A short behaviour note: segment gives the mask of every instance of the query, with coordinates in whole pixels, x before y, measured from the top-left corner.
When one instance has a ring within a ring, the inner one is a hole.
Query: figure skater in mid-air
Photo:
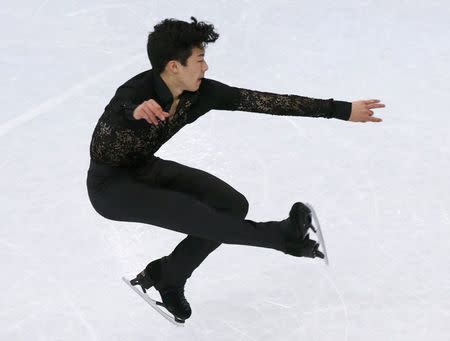
[[[94,129],[90,146],[90,162],[87,178],[88,195],[94,209],[105,218],[112,220],[144,223],[188,234],[169,255],[152,261],[129,283],[134,286],[139,285],[143,291],[153,286],[160,294],[165,307],[181,323],[191,316],[191,308],[184,295],[185,283],[192,273],[221,243],[246,245],[274,249],[296,257],[324,258],[324,253],[319,250],[319,243],[309,238],[308,229],[314,229],[311,217],[311,207],[301,202],[293,203],[286,220],[258,222],[245,219],[250,205],[245,196],[223,180],[205,171],[155,156],[155,152],[185,125],[190,124],[211,110],[242,111],[274,115],[331,118],[355,122],[382,122],[380,118],[374,117],[372,109],[386,106],[375,99],[350,102],[265,92],[231,86],[205,77],[208,66],[205,59],[206,44],[215,42],[219,36],[213,25],[198,21],[192,16],[190,23],[173,19],[166,19],[157,24],[147,38],[147,52],[152,68],[136,75],[118,87],[112,99],[106,106]],[[240,138],[235,135],[229,138]]]

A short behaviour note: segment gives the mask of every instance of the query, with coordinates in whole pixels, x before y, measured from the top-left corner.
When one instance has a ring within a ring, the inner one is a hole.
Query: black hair
[[[208,43],[214,42],[218,39],[219,35],[214,29],[214,25],[203,22],[197,22],[196,17],[191,17],[192,22],[190,23],[172,18],[164,20],[154,26],[154,31],[149,33],[147,44],[147,53],[153,70],[159,73],[163,72],[167,63],[171,60],[178,60],[183,66],[187,66],[187,60],[192,54],[192,47],[205,48]]]

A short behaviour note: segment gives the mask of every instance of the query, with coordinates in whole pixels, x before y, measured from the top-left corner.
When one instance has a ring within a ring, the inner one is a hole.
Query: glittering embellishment
[[[294,116],[323,117],[330,118],[332,114],[332,103],[333,99],[327,100],[318,99],[295,95],[283,94],[278,94],[266,92],[244,89],[239,89],[240,96],[240,100],[235,110],[273,114],[271,115]]]
[[[198,94],[183,94],[171,119],[163,121],[156,125],[150,124],[145,120],[133,120],[127,119],[123,109],[119,109],[120,105],[108,105],[95,127],[90,146],[90,154],[92,159],[97,162],[113,166],[138,166],[143,164],[152,157],[155,152],[184,126],[192,122],[211,109],[218,108],[225,110],[233,110],[262,113],[274,115],[291,116],[323,117],[332,118],[333,99],[318,99],[294,95],[285,95],[233,87],[210,80],[208,84],[209,88],[203,88],[214,97],[205,96],[198,99]],[[127,98],[117,97],[117,101],[128,100]]]
[[[144,163],[148,159],[167,141],[180,130],[183,126],[187,124],[189,111],[188,108],[192,105],[190,100],[181,99],[172,120],[168,121],[162,122],[157,126],[149,123],[144,120],[136,121],[143,124],[138,127],[132,128],[126,128],[128,123],[124,117],[116,117],[121,113],[112,111],[106,111],[99,120],[93,134],[90,149],[91,158],[95,161],[112,166],[137,166]]]

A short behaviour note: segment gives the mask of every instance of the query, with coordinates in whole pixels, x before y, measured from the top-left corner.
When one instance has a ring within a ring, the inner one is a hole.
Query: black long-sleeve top
[[[173,102],[173,97],[168,87],[159,74],[151,69],[138,74],[120,86],[100,117],[94,130],[90,146],[90,157],[96,162],[113,166],[137,167],[143,164],[167,141],[184,126],[193,122],[201,116],[213,109],[220,110],[243,111],[276,115],[333,118],[348,120],[351,112],[351,102],[339,101],[331,99],[318,99],[296,95],[278,94],[247,89],[230,86],[212,79],[203,78],[198,90],[194,92],[185,90],[180,96],[180,100],[173,116],[157,125],[151,124],[144,119],[136,120],[133,116],[134,109],[143,102],[148,100],[153,99],[168,113]]]

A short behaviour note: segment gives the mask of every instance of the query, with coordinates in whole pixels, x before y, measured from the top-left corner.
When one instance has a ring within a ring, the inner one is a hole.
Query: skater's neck
[[[180,95],[183,93],[184,89],[179,83],[176,77],[172,76],[169,74],[165,72],[164,72],[160,74],[160,75],[166,85],[169,89],[172,95],[174,103],[175,102],[179,101]]]

